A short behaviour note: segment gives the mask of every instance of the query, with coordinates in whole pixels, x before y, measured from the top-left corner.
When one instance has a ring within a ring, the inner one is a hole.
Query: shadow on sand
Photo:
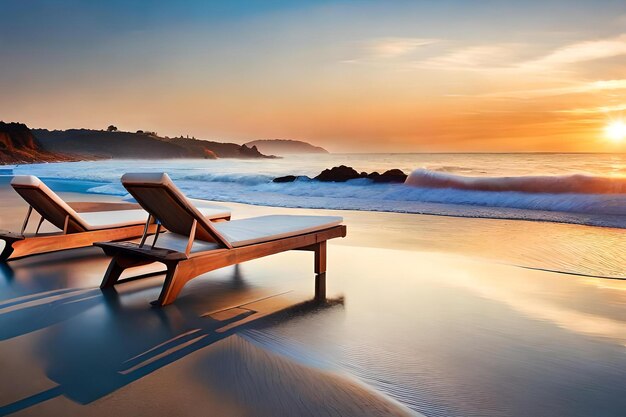
[[[92,288],[79,289],[55,288],[54,277],[39,281],[39,286],[18,289],[22,296],[0,302],[0,341],[44,329],[42,333],[33,335],[35,359],[44,364],[45,375],[58,385],[49,389],[0,407],[0,416],[16,412],[59,396],[64,396],[80,404],[86,404],[103,397],[171,363],[253,325],[267,325],[343,304],[343,298],[329,300],[317,293],[313,300],[285,306],[285,298],[274,307],[260,311],[254,310],[254,303],[260,300],[249,287],[239,266],[234,266],[226,280],[206,282],[202,290],[203,297],[181,298],[174,304],[165,308],[149,308],[146,303],[147,292],[151,294],[158,290],[153,279],[121,286],[120,294],[114,289],[103,291]],[[245,301],[212,313],[205,313],[220,296],[232,300]],[[12,277],[10,272],[4,271],[4,284],[16,286],[19,280]],[[272,297],[281,298],[281,293],[262,297],[264,301]]]

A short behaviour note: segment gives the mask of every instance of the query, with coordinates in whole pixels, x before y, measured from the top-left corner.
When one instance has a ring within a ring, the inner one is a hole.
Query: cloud
[[[563,110],[556,111],[559,113],[580,114],[596,114],[617,112],[626,111],[626,104],[617,104],[617,105],[582,108]]]
[[[571,64],[618,56],[626,54],[626,34],[622,34],[612,38],[579,42],[568,45],[558,48],[545,56],[535,60],[526,62],[524,66],[531,68],[551,68]]]
[[[371,58],[385,59],[398,57],[407,55],[419,48],[431,45],[440,42],[440,39],[422,38],[412,38],[390,37],[373,40],[366,47],[366,48]]]
[[[480,71],[485,70],[506,70],[528,72],[533,72],[551,70],[561,70],[572,64],[600,59],[626,55],[626,33],[611,38],[583,41],[565,45],[557,48],[537,58],[531,59],[522,59],[522,52],[527,52],[533,45],[514,43],[500,43],[481,45],[471,45],[447,52],[442,55],[424,59],[415,63],[415,67],[428,69]]]
[[[510,98],[528,99],[533,98],[554,96],[576,94],[594,93],[598,92],[614,90],[626,89],[626,79],[620,79],[616,80],[600,80],[592,82],[578,83],[570,86],[550,88],[541,89],[519,90],[491,93],[481,95],[485,97]]]
[[[505,44],[481,45],[464,47],[457,50],[453,50],[443,55],[426,59],[415,64],[418,68],[430,69],[453,70],[478,70],[514,68],[514,62],[517,62],[516,54],[519,48],[524,45],[519,44],[507,43]]]

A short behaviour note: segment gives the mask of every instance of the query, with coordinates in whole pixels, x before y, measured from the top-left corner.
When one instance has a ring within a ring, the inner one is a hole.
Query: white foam
[[[449,173],[432,171],[425,169],[416,169],[406,179],[405,184],[417,187],[430,188],[446,188],[463,190],[486,191],[514,191],[530,193],[549,193],[553,194],[564,193],[603,194],[626,194],[626,176],[607,177],[579,174],[540,176],[533,175],[525,176],[490,177],[463,176]]]

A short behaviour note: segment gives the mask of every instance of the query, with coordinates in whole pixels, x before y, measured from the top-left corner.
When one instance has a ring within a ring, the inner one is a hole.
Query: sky
[[[190,135],[198,138],[242,143],[253,139],[282,138],[305,140],[337,152],[626,152],[626,142],[610,140],[605,131],[607,125],[626,117],[626,2],[607,0],[479,1],[475,0],[301,1],[258,0],[244,1],[140,1],[0,0],[0,120],[23,122],[34,128],[65,129],[78,127],[101,129],[113,124],[123,131],[148,130],[169,136]]]

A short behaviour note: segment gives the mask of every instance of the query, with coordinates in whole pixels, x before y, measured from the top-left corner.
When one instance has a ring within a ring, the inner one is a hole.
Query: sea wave
[[[491,177],[474,177],[464,176],[424,169],[417,169],[410,174],[405,184],[417,187],[432,188],[446,188],[464,190],[501,192],[512,191],[528,193],[549,193],[553,194],[570,193],[595,194],[626,194],[626,177],[602,177],[579,174],[544,176]]]
[[[267,183],[273,180],[274,176],[270,175],[258,174],[223,173],[222,173],[204,173],[200,174],[179,176],[178,179],[183,180],[188,180],[206,182],[240,183],[246,185],[254,185]]]
[[[532,212],[558,212],[591,215],[626,216],[626,194],[609,193],[537,192],[506,190],[461,189],[445,186],[440,182],[426,185],[416,185],[409,180],[404,184],[376,184],[366,178],[339,183],[329,183],[307,180],[296,181],[291,183],[253,182],[246,179],[238,182],[229,177],[228,181],[220,181],[216,175],[210,179],[194,177],[175,179],[180,188],[191,197],[219,201],[228,201],[261,205],[310,208],[344,209],[397,212],[464,215],[464,210],[471,216],[484,217],[506,217],[507,214],[498,213],[498,209],[515,209],[528,211],[523,218],[532,219],[536,217]],[[127,194],[121,185],[113,183],[94,187],[89,192],[123,195]],[[494,179],[486,178],[486,183]],[[425,177],[422,170],[420,178]],[[454,211],[448,206],[455,206]]]

